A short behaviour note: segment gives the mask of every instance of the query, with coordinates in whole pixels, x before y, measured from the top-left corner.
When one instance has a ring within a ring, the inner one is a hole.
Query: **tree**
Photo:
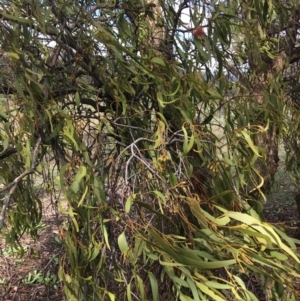
[[[288,237],[278,228],[263,222],[258,194],[263,195],[261,188],[275,174],[277,140],[287,126],[282,75],[286,65],[296,60],[297,47],[281,50],[281,32],[293,33],[294,27],[288,25],[296,8],[290,3],[274,3],[270,1],[226,2],[125,1],[112,3],[101,1],[12,1],[1,4],[1,60],[3,67],[0,86],[2,93],[0,136],[1,145],[0,164],[4,198],[0,219],[0,229],[4,226],[8,243],[15,244],[25,231],[36,237],[36,226],[41,217],[42,202],[33,183],[38,179],[68,218],[64,243],[66,252],[61,261],[59,274],[64,284],[66,296],[71,300],[134,300],[173,300],[236,299],[257,300],[255,293],[244,284],[253,272],[268,299],[292,300],[294,296],[294,278],[299,276],[293,264],[299,261],[294,240]],[[271,167],[267,174],[260,174],[266,166]],[[186,13],[192,24],[184,24]],[[13,211],[8,206],[14,201]],[[67,202],[67,209],[61,202]]]

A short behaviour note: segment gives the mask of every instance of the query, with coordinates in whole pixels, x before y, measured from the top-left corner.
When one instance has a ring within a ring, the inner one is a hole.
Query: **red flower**
[[[195,28],[192,32],[193,36],[198,39],[201,39],[204,35],[205,37],[205,34],[202,28],[202,27],[199,26]]]

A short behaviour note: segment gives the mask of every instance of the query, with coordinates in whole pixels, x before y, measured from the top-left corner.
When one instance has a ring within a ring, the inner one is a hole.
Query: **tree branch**
[[[4,159],[10,156],[11,155],[16,153],[17,151],[17,149],[15,148],[8,148],[8,149],[3,152],[5,153],[0,154],[0,160]]]

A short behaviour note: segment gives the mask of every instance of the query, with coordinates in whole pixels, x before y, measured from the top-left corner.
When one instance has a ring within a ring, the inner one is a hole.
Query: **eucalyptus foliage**
[[[265,223],[262,214],[263,188],[276,172],[276,150],[278,139],[287,127],[287,115],[289,103],[285,101],[281,75],[289,63],[297,59],[297,52],[292,49],[294,45],[283,42],[282,33],[289,33],[292,16],[300,7],[291,1],[186,1],[152,1],[126,0],[121,2],[97,1],[8,0],[0,2],[1,92],[0,123],[0,178],[3,196],[0,225],[8,243],[15,244],[25,231],[36,237],[36,225],[40,222],[43,204],[36,183],[55,201],[59,209],[67,218],[64,241],[65,252],[61,259],[59,273],[68,300],[257,300],[262,293],[271,300],[295,300],[294,280],[300,276],[297,270],[299,262],[295,242],[279,228]],[[248,285],[255,281],[259,286]]]

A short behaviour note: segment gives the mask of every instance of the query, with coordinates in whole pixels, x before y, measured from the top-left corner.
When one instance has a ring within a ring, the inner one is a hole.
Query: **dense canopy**
[[[65,253],[61,258],[59,275],[69,300],[258,300],[257,292],[263,292],[267,300],[295,300],[294,279],[300,276],[295,266],[299,262],[296,246],[297,240],[290,238],[279,228],[264,222],[262,211],[263,201],[277,171],[279,139],[286,138],[288,168],[297,175],[298,104],[297,97],[298,73],[297,63],[300,57],[299,34],[300,5],[295,1],[256,0],[250,1],[191,1],[157,0],[95,1],[9,0],[0,2],[0,187],[3,198],[1,205],[0,226],[9,243],[15,244],[25,232],[37,238],[37,225],[40,221],[43,204],[42,191],[50,196],[66,219],[64,241]],[[247,285],[254,277],[260,285],[257,291]]]

